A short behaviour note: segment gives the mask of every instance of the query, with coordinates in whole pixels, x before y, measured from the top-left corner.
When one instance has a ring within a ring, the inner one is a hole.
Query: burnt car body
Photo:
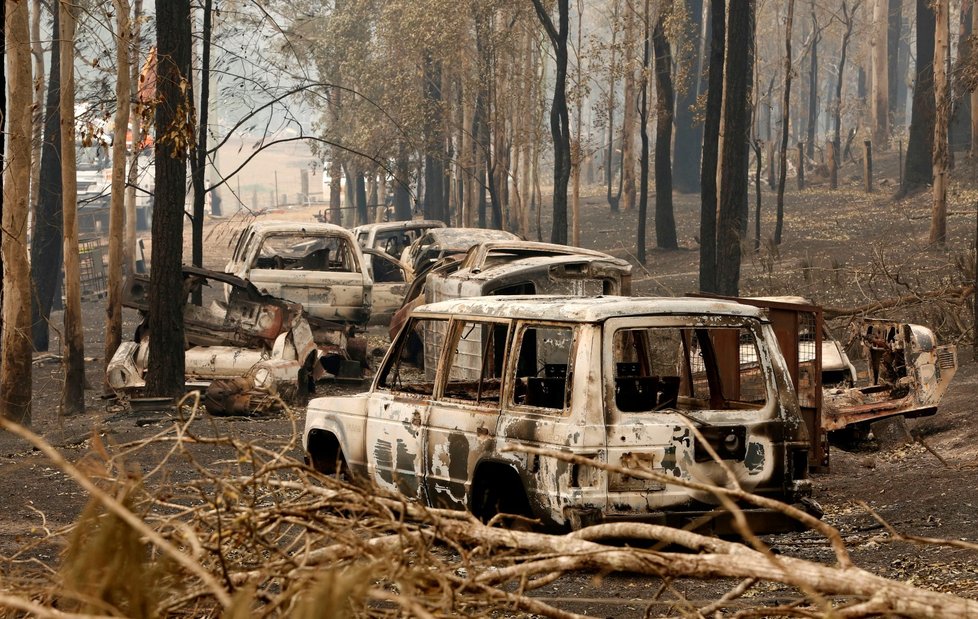
[[[493,241],[472,246],[456,268],[443,270],[433,269],[427,279],[425,286],[425,299],[428,303],[462,297],[515,294],[558,294],[578,296],[619,295],[627,296],[630,292],[631,265],[625,261],[597,251],[554,244],[519,241]]]
[[[184,291],[188,298],[184,308],[185,368],[188,387],[206,387],[218,380],[246,379],[237,383],[236,392],[250,391],[289,400],[306,391],[313,381],[328,376],[327,367],[337,374],[348,358],[343,332],[336,332],[337,343],[320,347],[315,343],[310,325],[304,316],[302,306],[261,293],[249,282],[231,275],[188,266],[183,266]],[[107,366],[107,382],[114,391],[131,395],[144,387],[149,354],[149,276],[137,275],[126,282],[123,305],[140,311],[145,317],[136,330],[134,341],[122,343]],[[204,304],[198,307],[189,300],[197,289],[203,292]],[[219,300],[226,293],[227,303]]]
[[[480,243],[492,241],[520,241],[519,237],[512,233],[500,230],[477,228],[441,228],[430,230],[407,249],[401,257],[401,261],[409,271],[409,277],[413,279],[423,274],[442,258],[454,254],[466,253],[471,247]]]
[[[599,251],[548,243],[506,240],[484,242],[473,246],[461,257],[457,254],[444,257],[434,266],[412,282],[404,296],[404,305],[390,322],[390,334],[393,338],[411,310],[421,304],[463,297],[523,294],[567,294],[576,296],[629,295],[631,287],[631,264]]]
[[[824,396],[823,426],[828,430],[839,430],[851,425],[862,424],[896,416],[911,418],[936,414],[940,402],[947,390],[958,366],[955,345],[938,345],[935,334],[928,328],[921,325],[883,319],[862,318],[854,321],[850,328],[862,351],[862,364],[866,369],[864,376],[852,386],[827,389]]]
[[[263,221],[253,223],[241,232],[225,271],[249,281],[262,292],[275,297],[302,304],[310,316],[327,320],[363,324],[368,321],[371,310],[373,283],[368,274],[363,254],[349,230],[331,224],[287,221]]]
[[[416,241],[428,231],[432,229],[446,227],[445,223],[439,220],[409,220],[407,221],[396,221],[366,224],[353,228],[353,234],[362,249],[374,249],[385,253],[396,260],[400,260],[403,253]]]
[[[814,360],[820,364],[821,410],[819,414],[822,430],[834,432],[845,430],[851,439],[859,439],[868,434],[868,424],[897,415],[909,418],[934,415],[958,367],[956,349],[953,345],[938,345],[933,330],[921,325],[885,319],[857,318],[850,323],[846,340],[858,344],[862,356],[853,363],[846,351],[848,347],[834,337],[822,320],[819,308],[815,320],[800,330],[797,351],[799,365],[807,365]],[[810,301],[801,296],[748,298],[741,301],[768,307],[812,307]],[[805,383],[814,383],[814,376],[802,374]],[[814,346],[815,341],[821,342],[817,356]],[[796,384],[801,391],[805,386]]]
[[[418,307],[395,339],[369,391],[355,396],[319,398],[309,402],[302,444],[314,466],[327,473],[343,469],[433,506],[469,510],[485,520],[497,513],[519,513],[555,528],[576,528],[600,521],[635,520],[681,525],[695,521],[725,533],[730,525],[713,494],[506,449],[526,445],[580,455],[597,461],[724,485],[728,468],[745,490],[794,503],[812,492],[808,474],[809,439],[785,362],[764,311],[736,303],[690,298],[495,296],[453,300]],[[744,509],[756,530],[775,530],[791,527],[772,510]],[[723,462],[715,462],[690,427],[694,425]]]

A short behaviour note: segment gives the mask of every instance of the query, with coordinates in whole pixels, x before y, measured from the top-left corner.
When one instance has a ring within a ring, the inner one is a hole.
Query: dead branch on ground
[[[95,441],[85,466],[75,466],[34,434],[3,421],[2,427],[27,439],[91,494],[92,502],[72,531],[46,533],[69,546],[59,563],[0,557],[0,606],[44,617],[193,615],[198,617],[239,616],[412,616],[425,617],[527,615],[573,619],[581,617],[534,595],[535,590],[573,574],[627,573],[661,582],[654,604],[666,603],[666,612],[703,616],[735,608],[741,613],[794,616],[859,616],[892,613],[913,617],[978,616],[978,602],[880,577],[853,566],[839,532],[795,508],[752,495],[737,487],[700,486],[732,506],[751,504],[775,508],[815,528],[828,539],[836,554],[835,566],[772,553],[756,538],[749,545],[662,526],[636,523],[601,524],[563,535],[487,527],[467,513],[427,508],[382,490],[322,475],[289,456],[295,439],[275,449],[240,441],[191,416],[148,441],[112,448]],[[720,579],[726,591],[709,603],[687,601],[672,583],[679,578]],[[796,603],[767,606],[744,595],[761,582],[778,585]],[[160,454],[162,462],[147,475],[139,476],[126,465],[141,449]],[[165,474],[178,459],[191,462],[192,477],[176,482]],[[577,462],[575,455],[540,451],[540,456]],[[627,470],[633,476],[658,479],[654,471]],[[665,483],[691,485],[699,482],[669,478]],[[587,460],[587,465],[616,470],[613,466]]]

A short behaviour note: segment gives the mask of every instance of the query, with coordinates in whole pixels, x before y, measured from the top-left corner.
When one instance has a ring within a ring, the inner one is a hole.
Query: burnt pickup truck
[[[808,475],[809,439],[789,374],[767,315],[760,309],[726,301],[686,298],[494,296],[451,300],[417,307],[392,344],[369,391],[353,396],[316,398],[309,403],[302,442],[310,462],[323,473],[347,472],[433,506],[467,510],[487,521],[497,513],[522,514],[552,528],[576,528],[603,521],[632,520],[683,525],[696,521],[719,532],[729,531],[729,515],[720,510],[715,495],[508,449],[529,446],[570,453],[627,468],[656,471],[678,479],[728,484],[727,468],[745,490],[791,503],[804,500],[812,491]],[[756,531],[783,530],[793,525],[772,511],[744,508]],[[715,461],[690,427],[694,426],[723,463]]]
[[[374,249],[362,250],[350,230],[332,224],[289,221],[262,221],[253,223],[240,233],[225,272],[249,281],[264,294],[302,304],[309,317],[361,326],[369,322],[384,323],[401,304],[407,284],[403,267],[397,261]]]

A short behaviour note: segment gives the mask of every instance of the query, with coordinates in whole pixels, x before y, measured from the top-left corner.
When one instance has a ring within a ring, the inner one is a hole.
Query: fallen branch
[[[823,314],[826,319],[863,315],[882,310],[923,302],[927,300],[941,299],[951,302],[964,302],[966,298],[974,294],[974,286],[969,284],[949,288],[905,295],[898,297],[876,301],[862,305],[848,308],[839,308],[827,307],[823,308]]]

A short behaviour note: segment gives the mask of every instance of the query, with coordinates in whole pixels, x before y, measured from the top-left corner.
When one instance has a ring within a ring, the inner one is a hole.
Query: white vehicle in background
[[[253,284],[260,291],[271,296],[302,304],[306,312],[312,317],[344,323],[365,324],[370,317],[373,283],[367,271],[363,254],[349,230],[332,224],[289,221],[262,221],[253,223],[240,234],[230,260],[224,270]]]
[[[435,228],[445,228],[447,224],[438,220],[409,220],[407,221],[396,221],[366,224],[354,228],[353,233],[362,248],[382,251],[394,258],[399,260],[405,250],[428,231]]]
[[[522,241],[519,237],[513,233],[501,230],[478,228],[436,228],[430,230],[410,246],[401,256],[401,261],[409,271],[409,278],[413,279],[427,272],[437,261],[446,256],[465,253],[472,247],[480,243],[494,241]]]
[[[401,305],[406,285],[404,272],[400,265],[380,252],[368,249],[371,261],[376,260],[376,278],[371,271],[370,263],[350,231],[340,226],[324,223],[288,221],[262,221],[253,223],[241,233],[225,271],[251,282],[263,293],[302,304],[311,317],[339,323],[362,325],[370,323],[384,324]]]

